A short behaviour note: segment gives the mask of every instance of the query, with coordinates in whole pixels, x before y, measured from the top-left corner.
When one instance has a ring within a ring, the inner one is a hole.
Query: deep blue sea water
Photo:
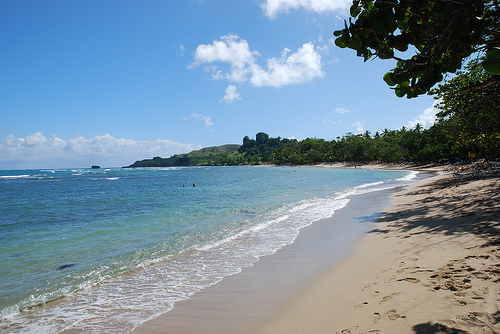
[[[252,265],[262,256],[268,255],[293,242],[301,229],[320,219],[331,217],[335,211],[345,206],[352,195],[396,187],[412,182],[416,172],[332,168],[242,167],[196,167],[121,169],[63,169],[0,171],[0,332],[17,333],[27,332],[50,333],[73,329],[89,332],[127,332],[146,320],[172,309],[176,301],[188,299],[192,294]]]

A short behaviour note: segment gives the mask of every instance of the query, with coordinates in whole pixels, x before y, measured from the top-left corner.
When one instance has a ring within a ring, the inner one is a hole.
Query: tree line
[[[285,140],[278,138],[267,138],[267,140],[248,149],[243,144],[237,153],[232,154],[241,156],[240,161],[253,164],[298,165],[343,162],[350,162],[365,163],[372,162],[395,163],[425,163],[460,160],[470,157],[472,152],[468,146],[459,144],[448,132],[445,127],[437,124],[426,130],[418,123],[412,130],[404,127],[397,130],[386,129],[381,132],[370,133],[368,130],[361,134],[348,133],[343,136],[331,141],[317,138],[309,138],[302,140]]]
[[[260,158],[254,160],[278,165],[289,164],[299,165],[304,164],[314,164],[326,162],[369,162],[378,161],[386,163],[426,163],[464,160],[478,158],[495,160],[500,158],[500,83],[489,84],[484,87],[476,87],[490,80],[494,75],[486,71],[483,66],[484,58],[478,58],[472,60],[453,77],[429,92],[438,100],[437,121],[428,129],[423,129],[419,123],[412,129],[402,127],[396,130],[385,129],[381,132],[357,134],[350,133],[331,141],[315,138],[308,138],[301,141],[270,138],[265,134],[258,134],[255,143],[246,137],[239,151],[249,158],[253,155]]]
[[[496,160],[500,158],[500,82],[483,86],[494,75],[484,70],[482,57],[471,61],[453,77],[429,92],[438,100],[438,107],[437,121],[428,129],[424,129],[419,123],[412,129],[404,127],[394,130],[387,129],[373,133],[366,131],[361,134],[348,133],[333,140],[310,138],[300,140],[277,137],[273,138],[263,132],[258,132],[254,140],[245,135],[242,145],[230,145],[208,148],[181,155],[175,155],[166,159],[158,157],[147,160],[138,161],[129,167],[145,167],[233,165],[253,165],[266,164],[285,165],[289,164],[296,165],[343,162],[419,163],[450,162],[478,158]]]

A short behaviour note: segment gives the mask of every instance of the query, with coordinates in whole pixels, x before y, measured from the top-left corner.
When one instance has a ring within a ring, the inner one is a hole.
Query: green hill
[[[184,166],[200,166],[223,165],[233,165],[239,163],[230,157],[236,154],[241,145],[233,144],[228,144],[226,145],[209,147],[198,150],[196,150],[186,154],[174,155],[169,158],[154,157],[153,159],[148,159],[137,161],[133,164],[126,167],[130,168],[141,167],[161,167]]]

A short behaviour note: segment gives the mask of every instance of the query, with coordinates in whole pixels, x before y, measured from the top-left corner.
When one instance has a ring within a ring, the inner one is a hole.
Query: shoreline
[[[239,273],[225,278],[220,282],[197,293],[188,300],[176,303],[174,309],[138,326],[132,333],[252,333],[265,323],[274,315],[285,307],[287,303],[325,271],[341,263],[352,251],[356,243],[371,227],[371,223],[379,216],[383,209],[389,206],[395,189],[388,189],[351,196],[348,204],[334,213],[332,217],[317,221],[301,230],[295,241],[279,250],[274,254],[260,258],[252,267],[245,268]]]
[[[441,174],[411,185],[395,195],[394,202],[375,223],[372,230],[358,243],[354,252],[344,261],[319,277],[287,304],[285,308],[253,333],[445,333],[500,333],[500,234],[500,178],[498,173],[464,180],[456,180],[448,174]]]
[[[281,268],[277,264],[283,262],[302,267],[288,250],[295,248],[298,253],[314,247],[310,241],[298,240],[320,226],[321,221],[303,229],[295,242],[272,255],[263,258],[253,267],[244,269],[242,273],[226,278],[221,282],[180,303],[171,311],[140,325],[133,333],[291,333],[442,333],[446,332],[491,333],[500,332],[500,239],[500,209],[500,173],[457,180],[442,167],[429,166],[417,171],[434,172],[433,176],[392,192],[392,203],[387,203],[370,218],[369,227],[340,257],[324,262],[324,258],[319,262],[322,267],[294,286],[285,284],[283,289],[274,292],[268,280],[245,289],[244,285]],[[349,213],[351,221],[356,218],[350,204],[336,213],[332,218]],[[394,165],[384,169],[397,169]],[[322,233],[320,228],[315,233]]]

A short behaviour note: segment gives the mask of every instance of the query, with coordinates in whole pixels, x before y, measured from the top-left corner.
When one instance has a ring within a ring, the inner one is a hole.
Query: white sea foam
[[[66,327],[91,333],[128,331],[142,322],[169,310],[177,301],[186,300],[195,293],[218,282],[225,277],[238,273],[244,268],[251,266],[262,256],[273,254],[279,249],[293,242],[301,229],[320,219],[331,217],[335,211],[343,207],[348,203],[348,199],[319,198],[292,204],[267,214],[268,219],[249,228],[218,241],[196,248],[194,252],[187,252],[173,259],[146,266],[137,274],[108,280],[104,278],[92,285],[100,284],[99,289],[94,289],[84,284],[80,286],[78,293],[69,293],[66,297],[72,308],[56,307],[51,309],[49,313],[42,315],[49,321],[45,327],[35,323],[23,324],[24,329],[48,333],[56,331],[58,319],[64,318],[81,319]],[[89,305],[92,305],[93,318],[86,318],[85,313],[88,312]],[[140,316],[130,319],[128,311]]]
[[[316,197],[284,204],[268,212],[257,212],[250,217],[244,217],[249,223],[217,240],[185,248],[181,253],[153,258],[145,258],[138,263],[136,269],[126,275],[114,276],[107,274],[106,268],[97,268],[87,275],[97,278],[85,281],[78,286],[77,291],[59,291],[66,296],[64,303],[41,309],[26,310],[23,314],[23,318],[9,317],[13,328],[19,328],[19,332],[30,332],[49,333],[67,329],[90,333],[117,333],[128,332],[141,323],[173,308],[176,302],[187,299],[195,293],[220,281],[225,277],[238,273],[244,268],[254,265],[260,257],[272,254],[281,248],[294,242],[302,229],[318,220],[331,217],[335,212],[348,204],[351,196],[394,187],[412,181],[411,173],[407,176],[396,180],[371,182],[349,188],[325,197]],[[111,177],[105,179],[118,179],[118,177]]]
[[[375,186],[379,185],[384,183],[384,181],[377,181],[379,182],[368,183],[364,184],[354,187],[354,189],[362,189]]]
[[[410,181],[416,178],[419,172],[417,171],[410,171],[409,174],[402,178],[397,179],[397,181],[403,181],[401,182]]]
[[[32,176],[29,175],[6,175],[4,176],[0,176],[0,178],[7,179],[13,179],[28,178]]]

